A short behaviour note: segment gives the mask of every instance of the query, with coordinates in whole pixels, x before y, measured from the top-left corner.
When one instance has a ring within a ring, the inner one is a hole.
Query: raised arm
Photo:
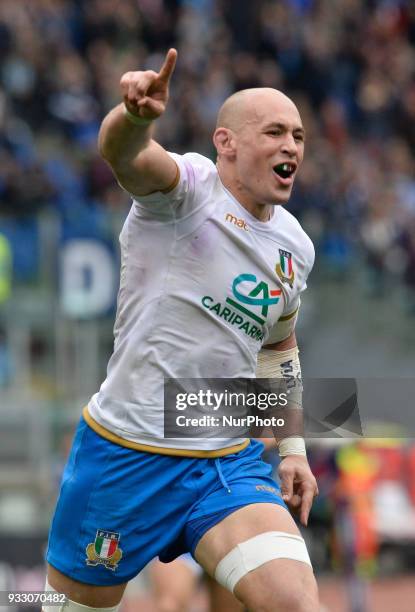
[[[123,102],[110,111],[103,121],[99,132],[99,149],[102,156],[111,167],[120,184],[133,195],[147,195],[155,191],[168,191],[178,179],[178,167],[172,158],[152,137],[154,127],[153,122],[165,112],[169,96],[169,84],[176,62],[178,52],[174,49],[170,49],[159,72],[149,71],[126,72],[121,78],[120,85]]]

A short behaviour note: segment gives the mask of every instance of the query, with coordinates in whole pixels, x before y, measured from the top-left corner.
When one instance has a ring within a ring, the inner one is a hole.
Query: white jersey
[[[120,235],[121,253],[121,276],[114,333],[115,337],[114,350],[108,365],[107,378],[89,403],[88,412],[94,423],[117,437],[134,444],[167,449],[196,449],[203,451],[227,448],[244,441],[240,439],[163,439],[163,386],[165,378],[214,378],[255,377],[258,350],[271,339],[277,322],[297,310],[300,294],[306,287],[306,280],[314,261],[314,246],[297,221],[283,206],[274,206],[272,219],[263,223],[250,214],[222,184],[214,163],[199,154],[189,153],[182,156],[172,154],[180,169],[180,179],[175,188],[167,194],[159,192],[146,196],[134,197],[133,204]]]

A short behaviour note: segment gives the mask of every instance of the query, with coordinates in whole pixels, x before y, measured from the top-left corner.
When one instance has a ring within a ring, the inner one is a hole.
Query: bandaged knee
[[[218,564],[215,571],[215,578],[217,582],[232,592],[239,581],[246,575],[269,561],[276,559],[291,559],[305,563],[311,567],[311,563],[304,540],[301,536],[286,533],[277,531],[271,531],[260,534],[245,541],[239,544],[226,555]]]
[[[92,607],[78,603],[69,599],[64,600],[66,601],[58,605],[55,603],[44,603],[42,606],[42,612],[116,612],[118,608],[118,605],[111,607]],[[45,592],[50,592],[53,596],[53,594],[60,595],[49,583],[46,579]]]

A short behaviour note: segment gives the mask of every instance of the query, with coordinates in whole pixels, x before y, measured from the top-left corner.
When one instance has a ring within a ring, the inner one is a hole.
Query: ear
[[[236,154],[236,144],[234,135],[231,129],[220,127],[215,130],[213,137],[213,142],[216,148],[219,157],[220,156],[230,158],[234,158]]]

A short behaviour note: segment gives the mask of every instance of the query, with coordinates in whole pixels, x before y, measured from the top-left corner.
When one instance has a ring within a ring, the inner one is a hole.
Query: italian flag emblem
[[[291,253],[282,249],[279,249],[280,260],[275,269],[279,277],[282,282],[287,282],[292,288],[294,280],[294,273]]]
[[[98,556],[104,559],[106,559],[112,556],[117,548],[119,539],[119,534],[108,532],[98,531],[95,541],[95,550]]]
[[[120,534],[118,533],[102,530],[97,530],[94,542],[89,544],[86,548],[87,557],[86,561],[87,565],[95,566],[101,564],[108,568],[108,569],[115,570],[122,555],[122,551],[119,547]]]

